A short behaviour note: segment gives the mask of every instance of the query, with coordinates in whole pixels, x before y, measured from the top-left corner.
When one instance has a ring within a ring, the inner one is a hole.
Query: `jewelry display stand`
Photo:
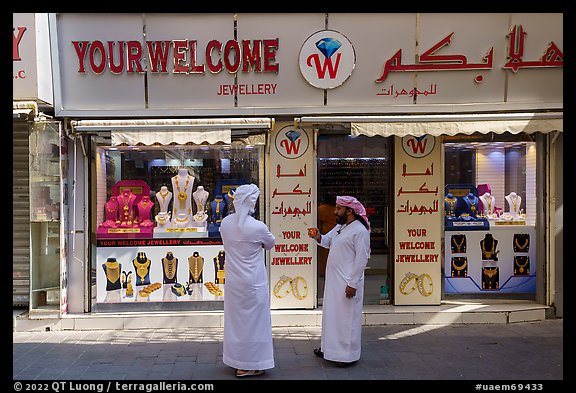
[[[143,180],[120,180],[112,188],[111,193],[111,197],[105,205],[105,221],[98,226],[97,231],[97,238],[149,238],[153,236],[154,230],[154,224],[151,220],[150,213],[153,203],[149,198],[150,192],[150,188]]]
[[[536,276],[534,268],[536,230],[535,226],[530,226],[521,221],[520,210],[521,197],[512,194],[505,198],[511,208],[518,214],[518,219],[513,220],[510,213],[505,225],[499,224],[504,221],[499,215],[495,197],[491,195],[489,185],[478,186],[483,192],[478,199],[474,185],[453,184],[446,185],[444,251],[444,293],[449,294],[475,294],[491,292],[512,293],[536,293]],[[453,203],[455,198],[459,199],[457,203]]]
[[[486,230],[490,228],[490,224],[487,218],[478,213],[482,202],[477,196],[476,186],[466,184],[464,185],[445,185],[444,209],[445,215],[445,231],[475,230]]]

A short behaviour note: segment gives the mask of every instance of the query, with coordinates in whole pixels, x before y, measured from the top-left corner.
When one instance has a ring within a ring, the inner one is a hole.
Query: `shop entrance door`
[[[371,226],[371,255],[365,273],[364,304],[379,304],[384,298],[380,290],[389,283],[389,225],[388,221],[390,202],[390,143],[387,138],[343,135],[330,133],[326,130],[320,130],[318,140],[317,170],[318,220],[318,227],[324,234],[335,225],[334,204],[336,196],[347,195],[356,197],[366,208]],[[327,254],[326,249],[318,246],[318,305],[322,305]]]

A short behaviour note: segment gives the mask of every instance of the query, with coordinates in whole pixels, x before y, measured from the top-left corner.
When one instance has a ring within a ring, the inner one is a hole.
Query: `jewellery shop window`
[[[231,144],[140,146],[116,146],[100,144],[96,149],[93,169],[96,173],[96,180],[92,195],[95,200],[96,240],[96,303],[101,303],[101,310],[111,303],[150,302],[222,301],[224,296],[225,272],[225,254],[220,236],[219,227],[223,218],[234,211],[233,201],[235,189],[242,184],[253,183],[262,188],[264,181],[264,139],[253,135],[251,139],[232,140]],[[264,203],[259,199],[255,214],[257,218],[264,217]]]
[[[475,141],[453,139],[444,143],[445,161],[445,264],[444,269],[446,294],[510,294],[522,298],[534,296],[536,289],[536,207],[536,143],[516,136],[514,142],[502,135],[490,141],[479,139]]]

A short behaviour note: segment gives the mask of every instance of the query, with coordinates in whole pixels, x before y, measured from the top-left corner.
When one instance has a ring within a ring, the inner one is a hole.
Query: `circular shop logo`
[[[303,129],[286,126],[280,130],[276,136],[275,143],[276,149],[281,156],[288,159],[293,159],[301,157],[307,150],[309,143],[308,135]]]
[[[299,64],[301,73],[308,83],[315,87],[323,89],[330,89],[335,88],[343,84],[351,74],[355,66],[355,51],[350,41],[345,36],[338,32],[331,30],[322,30],[311,35],[304,43],[301,49],[299,57]]]
[[[421,158],[426,156],[431,153],[435,146],[435,137],[427,134],[419,137],[409,135],[402,138],[402,147],[406,154],[412,157],[417,158]]]

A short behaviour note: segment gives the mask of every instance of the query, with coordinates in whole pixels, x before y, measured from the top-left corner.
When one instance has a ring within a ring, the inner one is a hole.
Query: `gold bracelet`
[[[308,289],[307,284],[304,278],[300,276],[296,276],[293,280],[290,281],[291,288],[294,295],[298,300],[302,300],[306,297],[308,293]],[[302,280],[305,291],[304,295],[301,295],[298,289],[298,280]]]
[[[433,292],[433,283],[432,279],[430,275],[426,273],[425,273],[418,276],[417,281],[417,286],[419,291],[422,295],[426,297],[430,296]],[[428,278],[429,283],[430,287],[430,291],[428,293],[424,288],[424,278]]]
[[[405,295],[407,295],[411,293],[415,290],[417,285],[416,280],[417,282],[418,275],[414,274],[415,273],[408,272],[405,276],[400,283],[399,288],[400,292]],[[404,291],[409,282],[411,282],[413,279],[415,282],[408,292]]]

